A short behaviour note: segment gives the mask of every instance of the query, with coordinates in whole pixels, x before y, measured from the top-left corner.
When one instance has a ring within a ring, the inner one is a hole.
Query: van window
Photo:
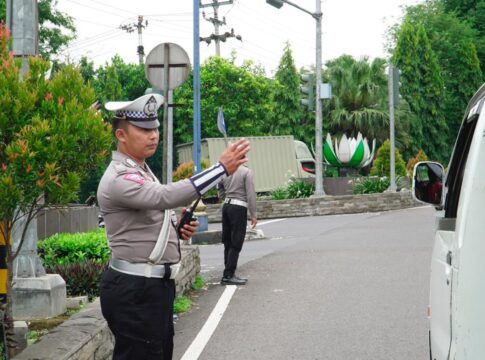
[[[453,152],[449,167],[446,181],[447,191],[445,203],[445,218],[456,218],[460,196],[464,173],[471,144],[479,115],[478,112],[464,121],[458,135],[456,143]]]

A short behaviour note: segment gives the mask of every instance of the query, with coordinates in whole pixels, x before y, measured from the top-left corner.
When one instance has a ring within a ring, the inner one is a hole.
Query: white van
[[[431,265],[430,294],[428,314],[430,321],[429,341],[430,345],[430,359],[443,360],[478,360],[485,359],[485,112],[484,108],[485,96],[485,85],[483,85],[471,100],[467,108],[454,148],[446,176],[441,165],[433,162],[421,162],[415,165],[413,180],[413,194],[417,200],[434,205],[437,209],[436,233]]]

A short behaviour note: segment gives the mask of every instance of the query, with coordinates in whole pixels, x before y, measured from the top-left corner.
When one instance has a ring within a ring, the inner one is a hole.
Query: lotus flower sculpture
[[[332,139],[330,134],[328,133],[324,144],[323,155],[324,161],[329,165],[338,167],[361,168],[367,166],[372,162],[375,152],[376,140],[374,139],[372,143],[372,151],[369,147],[367,138],[363,138],[361,133],[359,131],[357,138],[349,138],[344,134],[340,140],[339,144],[337,146],[337,139],[334,140],[334,147],[332,144]]]

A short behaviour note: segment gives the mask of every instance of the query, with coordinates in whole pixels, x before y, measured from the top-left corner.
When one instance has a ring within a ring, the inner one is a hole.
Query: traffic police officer
[[[247,217],[248,209],[250,216],[253,229],[257,223],[256,200],[256,196],[252,171],[244,165],[237,169],[235,173],[221,181],[217,186],[219,198],[225,198],[222,213],[222,240],[224,244],[224,263],[225,267],[221,281],[222,285],[232,284],[233,285],[246,285],[247,279],[236,276],[236,271],[239,254],[242,248],[246,233]]]
[[[203,172],[188,179],[166,185],[160,184],[144,160],[155,153],[159,139],[157,111],[164,98],[158,94],[147,94],[131,102],[110,102],[105,105],[106,109],[115,112],[112,124],[114,134],[117,140],[117,151],[113,152],[111,161],[99,184],[97,196],[111,251],[110,267],[103,275],[100,287],[101,308],[115,339],[113,358],[117,360],[132,359],[172,359],[173,347],[173,303],[175,295],[174,280],[181,257],[179,239],[188,240],[196,230],[197,220],[185,225],[178,235],[175,229],[177,220],[171,209],[187,205],[210,189],[225,177],[231,174],[242,164],[246,162],[245,156],[249,149],[249,141],[241,140],[228,146],[222,154],[218,163]]]

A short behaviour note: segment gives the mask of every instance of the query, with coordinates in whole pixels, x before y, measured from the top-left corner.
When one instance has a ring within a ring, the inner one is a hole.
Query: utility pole
[[[22,59],[22,65],[20,73],[21,78],[28,70],[28,57],[38,55],[38,8],[37,1],[33,0],[18,0],[16,1],[10,0],[6,2],[6,13],[7,27],[11,30],[12,47],[13,55]]]
[[[322,166],[323,162],[322,126],[323,120],[321,96],[322,72],[321,74],[322,64],[322,42],[321,38],[322,30],[322,21],[321,0],[316,0],[316,9],[314,14],[312,15],[316,21],[316,77],[317,81],[316,90],[316,114],[315,137],[315,142],[317,150],[316,157],[316,166],[315,191],[314,196],[321,196],[325,195],[323,184],[323,170]]]
[[[142,38],[142,30],[148,26],[148,21],[146,20],[144,25],[143,21],[143,17],[144,16],[140,15],[138,17],[138,21],[135,23],[120,25],[120,29],[127,31],[129,33],[134,32],[135,29],[137,29],[138,35],[138,42],[137,53],[139,57],[139,64],[143,64],[144,62],[144,54],[145,56]]]
[[[322,94],[322,74],[321,70],[322,56],[322,45],[321,41],[322,31],[322,21],[321,0],[316,0],[316,9],[314,13],[288,0],[265,0],[268,4],[279,9],[285,4],[290,5],[312,16],[316,21],[316,60],[315,64],[316,70],[316,85],[315,108],[316,115],[315,126],[316,165],[315,168],[315,188],[314,197],[325,196],[323,185],[323,157],[322,134],[322,106],[321,101],[323,97]]]
[[[194,174],[197,174],[201,172],[201,130],[200,107],[200,28],[199,17],[200,5],[199,0],[193,0],[193,61],[194,65],[193,72],[193,152]]]
[[[399,74],[397,69],[391,64],[389,64],[388,87],[389,106],[390,126],[390,186],[389,190],[392,192],[396,192],[397,187],[396,184],[395,161],[395,111],[394,111],[398,101],[399,91]]]
[[[228,37],[234,37],[241,41],[242,37],[234,33],[234,29],[231,29],[231,32],[225,32],[224,34],[220,34],[219,30],[219,26],[226,25],[225,16],[221,22],[218,16],[218,10],[220,6],[233,4],[233,0],[224,1],[220,2],[217,0],[212,0],[212,3],[204,4],[200,3],[200,8],[203,8],[211,6],[214,10],[214,17],[206,19],[204,11],[203,14],[204,19],[210,22],[214,25],[214,33],[209,36],[204,38],[200,37],[200,41],[206,41],[208,45],[213,40],[215,41],[216,49],[216,56],[220,56],[220,43],[221,41],[225,42]]]

